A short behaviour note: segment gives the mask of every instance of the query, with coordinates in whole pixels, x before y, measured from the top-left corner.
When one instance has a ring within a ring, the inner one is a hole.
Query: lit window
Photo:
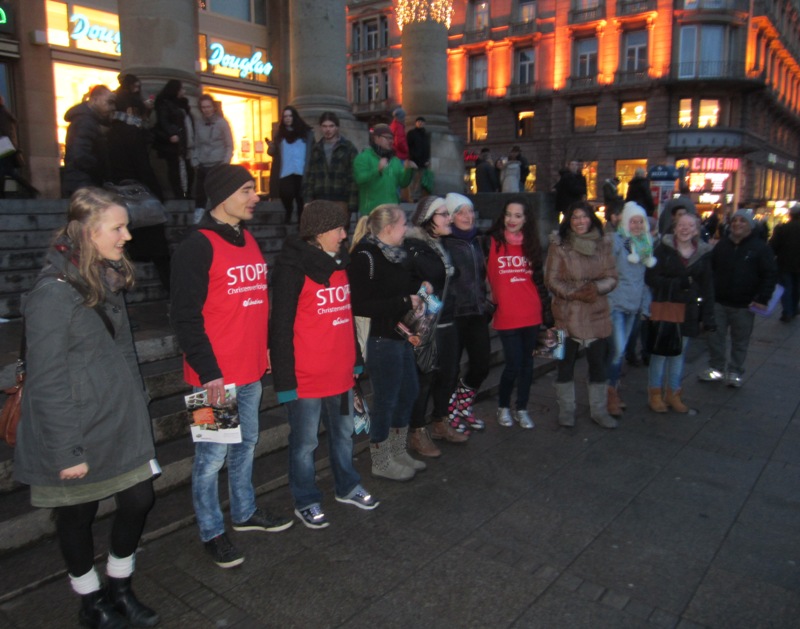
[[[519,4],[518,13],[518,20],[522,23],[528,23],[534,21],[536,17],[536,1],[527,1],[521,0]]]
[[[488,116],[484,115],[480,115],[478,116],[473,116],[469,117],[469,141],[474,142],[485,141],[488,136]]]
[[[521,85],[529,85],[535,83],[535,50],[532,48],[518,50],[516,54],[517,58],[517,83]]]
[[[585,106],[575,106],[573,112],[573,126],[575,131],[582,131],[595,130],[597,123],[597,105],[587,105]]]
[[[679,116],[678,123],[681,128],[686,128],[692,126],[692,100],[688,98],[680,99],[679,108]]]
[[[372,72],[365,75],[366,81],[367,96],[366,100],[369,102],[377,101],[381,99],[380,84],[380,79],[377,72]]]
[[[533,137],[534,112],[532,111],[522,111],[517,113],[517,138]]]
[[[707,127],[714,127],[718,125],[719,121],[719,100],[701,99],[700,102],[698,114],[698,127],[702,128]]]
[[[622,128],[635,128],[644,126],[646,121],[647,109],[647,105],[646,101],[629,101],[621,104],[620,111],[620,124]]]
[[[597,76],[597,58],[598,50],[597,39],[593,38],[588,38],[575,41],[575,76],[581,78],[587,78]]]

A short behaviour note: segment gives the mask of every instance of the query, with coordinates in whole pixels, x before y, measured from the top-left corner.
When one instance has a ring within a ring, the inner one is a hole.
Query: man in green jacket
[[[389,203],[395,204],[399,202],[398,190],[407,187],[413,178],[414,164],[408,160],[405,164],[395,156],[392,150],[393,134],[389,125],[380,123],[374,126],[370,135],[370,146],[362,151],[356,158],[353,165],[353,177],[359,189],[359,216],[367,215],[378,205]]]

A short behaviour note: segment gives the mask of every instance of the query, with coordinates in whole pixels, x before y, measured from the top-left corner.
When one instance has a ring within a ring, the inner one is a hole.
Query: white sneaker
[[[497,409],[497,420],[500,425],[504,427],[509,427],[513,426],[513,421],[510,410],[509,408],[501,408],[503,407]]]
[[[527,410],[518,410],[514,412],[514,417],[519,424],[521,428],[528,429],[532,429],[535,425]]]

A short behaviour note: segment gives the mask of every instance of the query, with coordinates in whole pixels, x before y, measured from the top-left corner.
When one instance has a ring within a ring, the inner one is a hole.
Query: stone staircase
[[[142,373],[152,399],[150,410],[158,457],[164,473],[155,483],[161,501],[174,497],[174,502],[189,507],[168,521],[158,524],[159,530],[171,530],[180,522],[191,522],[192,514],[186,496],[191,477],[193,447],[187,430],[183,398],[188,389],[182,378],[182,363],[176,339],[168,323],[166,294],[159,284],[153,265],[137,262],[137,287],[128,295],[129,311],[134,327],[134,337]],[[0,386],[12,383],[20,335],[19,305],[21,295],[32,286],[54,230],[62,224],[67,201],[0,200],[0,316],[10,320],[0,324]],[[13,449],[0,441],[0,556],[29,553],[50,544],[54,529],[49,510],[31,509],[27,489],[13,482]],[[256,453],[261,468],[268,469],[259,481],[260,492],[286,483],[286,460],[281,451],[287,447],[288,429],[284,410],[277,403],[270,376],[266,376],[260,415],[260,438]],[[259,204],[254,217],[248,226],[261,245],[270,266],[287,235],[296,231],[297,224],[283,225],[283,210],[279,203],[265,201]],[[183,232],[191,225],[193,208],[191,202],[169,202],[168,207],[171,219],[167,229],[171,243],[179,242]],[[499,339],[493,337],[491,362],[496,367],[482,389],[483,396],[495,392],[502,359]],[[323,445],[318,452],[320,468],[327,465],[327,450]],[[113,511],[113,501],[107,500],[101,506],[100,516]],[[363,435],[357,443],[357,451],[367,446]],[[276,457],[281,463],[266,465],[262,462]],[[537,370],[548,369],[549,365],[537,365]]]

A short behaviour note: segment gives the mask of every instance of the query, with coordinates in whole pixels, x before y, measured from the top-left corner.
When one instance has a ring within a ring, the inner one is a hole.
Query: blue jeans
[[[359,485],[360,477],[353,466],[353,434],[354,430],[352,389],[347,393],[321,398],[302,398],[287,403],[289,426],[289,484],[297,509],[303,509],[321,502],[322,494],[315,484],[315,452],[318,446],[318,434],[321,418],[327,431],[330,460],[334,478],[336,495],[342,498],[348,498]]]
[[[252,481],[253,457],[259,434],[259,409],[262,392],[261,381],[236,387],[238,408],[242,437],[242,442],[237,444],[196,443],[192,475],[192,488],[193,502],[202,541],[206,542],[226,531],[219,501],[218,474],[227,459],[231,518],[235,524],[247,521],[256,511],[255,493]]]
[[[625,355],[627,343],[639,314],[640,313],[629,313],[618,310],[612,310],[611,314],[612,332],[610,352],[609,379],[609,384],[614,387],[618,386],[621,376],[622,363]]]
[[[416,364],[412,347],[407,341],[370,337],[367,343],[368,348],[366,364],[373,390],[373,401],[370,410],[370,442],[379,443],[388,439],[390,428],[403,428],[408,426],[414,402],[418,394],[419,388]]]
[[[536,346],[539,326],[530,326],[528,327],[497,331],[504,350],[505,365],[500,380],[498,394],[498,407],[503,408],[510,408],[511,395],[516,381],[517,387],[517,395],[516,406],[517,410],[526,410],[533,378],[533,352]]]
[[[648,373],[648,386],[652,388],[663,388],[666,381],[666,388],[676,391],[680,389],[683,375],[686,350],[690,339],[684,335],[682,350],[679,355],[670,357],[653,354],[650,357],[650,363]]]

